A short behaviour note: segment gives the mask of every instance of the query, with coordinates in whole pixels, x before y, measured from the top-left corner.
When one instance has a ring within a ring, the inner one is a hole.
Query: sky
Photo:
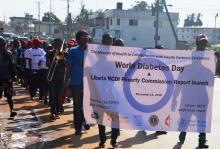
[[[67,13],[67,0],[4,0],[0,0],[0,20],[5,20],[9,21],[10,16],[17,16],[22,17],[26,13],[34,14],[34,18],[38,19],[38,1],[40,1],[40,12],[42,18],[44,12],[50,11],[50,1],[51,1],[52,11],[63,21]],[[220,27],[220,0],[167,0],[167,4],[171,4],[174,6],[168,8],[170,12],[179,12],[180,20],[179,26],[183,26],[184,20],[189,14],[196,13],[202,13],[202,19],[204,27],[214,27],[215,21],[215,16],[218,12],[219,16],[216,20],[217,23],[217,27]],[[135,0],[70,0],[70,11],[74,17],[80,13],[81,4],[84,4],[86,8],[94,11],[97,10],[113,9],[116,8],[116,2],[123,2],[123,9],[129,9],[135,4]],[[156,0],[145,0],[150,4]]]

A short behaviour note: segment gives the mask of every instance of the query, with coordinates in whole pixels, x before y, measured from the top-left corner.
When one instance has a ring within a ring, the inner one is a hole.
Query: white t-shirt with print
[[[40,69],[48,69],[47,65],[46,64],[46,56],[41,56],[40,59],[41,62]]]
[[[26,55],[31,57],[26,57],[31,59],[31,61],[32,69],[35,70],[39,70],[40,69],[39,64],[40,59],[41,57],[46,55],[45,51],[40,48],[36,49],[34,48],[32,48],[27,51],[28,55]]]
[[[28,59],[31,59],[31,54],[30,56],[29,51],[31,48],[30,49],[26,49],[24,53],[25,63],[25,68],[29,69],[29,64]]]

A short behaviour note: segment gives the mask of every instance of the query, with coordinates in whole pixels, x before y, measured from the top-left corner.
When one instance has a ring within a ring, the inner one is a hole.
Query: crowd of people
[[[10,117],[16,116],[17,114],[14,110],[12,97],[13,95],[13,81],[19,83],[29,91],[31,101],[32,100],[44,100],[44,104],[50,106],[50,120],[54,121],[60,118],[60,116],[64,111],[63,104],[66,99],[70,100],[66,96],[67,90],[71,90],[71,94],[73,99],[75,135],[82,135],[82,126],[86,130],[90,130],[90,125],[86,124],[83,111],[83,75],[84,53],[90,40],[90,36],[88,32],[84,30],[79,30],[76,34],[76,39],[72,39],[66,42],[63,39],[59,38],[54,39],[52,43],[48,43],[37,38],[35,38],[26,42],[15,39],[11,44],[7,45],[4,38],[0,37],[0,94],[1,98],[4,93],[10,108]],[[114,39],[108,32],[102,36],[102,44],[109,46],[113,45],[116,46],[124,46],[124,43],[122,39]],[[105,130],[105,126],[101,125],[98,125],[100,141],[99,147],[104,149],[106,140]],[[208,41],[205,35],[199,35],[196,42],[198,50],[204,50]],[[117,147],[117,139],[120,132],[118,128],[112,128],[111,135],[111,144],[113,148]],[[201,132],[199,136],[199,147],[208,148],[206,144],[206,136],[204,132]],[[185,140],[186,132],[181,132],[179,138],[182,144]],[[157,45],[156,49],[161,49],[164,47]],[[167,133],[158,131],[159,134],[165,134]]]

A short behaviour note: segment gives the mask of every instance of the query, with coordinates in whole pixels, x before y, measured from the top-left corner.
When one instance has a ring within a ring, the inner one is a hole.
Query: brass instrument
[[[59,60],[64,60],[65,56],[63,47],[65,42],[65,41],[64,39],[61,47],[59,51],[56,51],[56,52],[53,58],[49,71],[48,72],[47,79],[50,83],[52,81],[54,74],[56,68]]]

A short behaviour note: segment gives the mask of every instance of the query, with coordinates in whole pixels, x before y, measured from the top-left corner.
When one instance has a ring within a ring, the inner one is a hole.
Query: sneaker
[[[165,131],[156,131],[156,134],[159,135],[167,134],[167,132]]]
[[[105,142],[100,142],[99,144],[99,148],[105,148]]]
[[[15,117],[17,114],[17,112],[11,112],[10,117]]]
[[[60,119],[60,116],[59,115],[55,115],[55,119]]]
[[[209,148],[209,145],[205,144],[199,144],[199,147],[202,148]]]
[[[50,116],[50,120],[56,120],[56,118],[54,114],[51,114]]]
[[[84,124],[84,128],[85,130],[89,130],[90,129],[90,125],[88,124]]]
[[[117,148],[118,146],[117,142],[113,140],[112,139],[110,143],[112,146],[112,148]]]
[[[184,144],[183,143],[185,142],[186,132],[181,132],[179,135],[179,139],[180,143]]]
[[[209,145],[207,145],[207,141],[205,137],[199,137],[199,147],[202,148],[209,148]]]
[[[75,136],[76,135],[78,136],[82,134],[81,130],[76,130],[75,132]]]

